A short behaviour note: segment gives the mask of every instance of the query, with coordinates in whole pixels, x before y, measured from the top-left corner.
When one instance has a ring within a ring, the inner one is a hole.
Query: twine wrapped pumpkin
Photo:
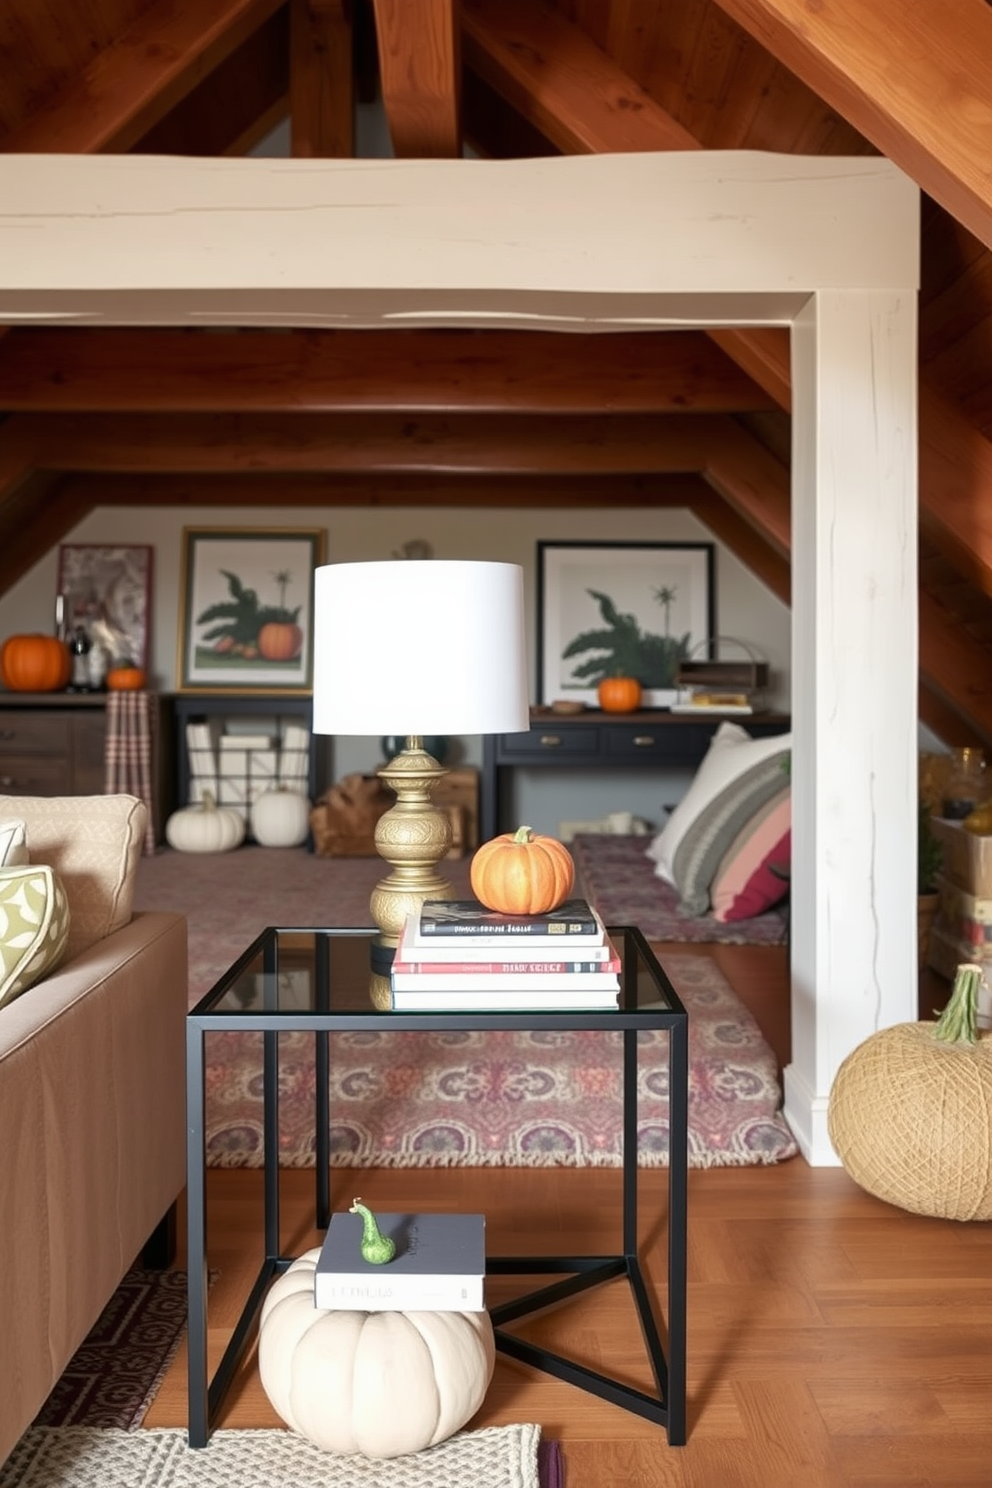
[[[977,1031],[977,996],[983,973],[978,965],[964,964],[958,967],[950,1000],[938,1021],[896,1025],[872,1034],[845,1059],[835,1077],[828,1105],[828,1134],[843,1165],[855,1182],[874,1196],[909,1211],[934,1217],[964,1220],[992,1218],[992,1034]]]

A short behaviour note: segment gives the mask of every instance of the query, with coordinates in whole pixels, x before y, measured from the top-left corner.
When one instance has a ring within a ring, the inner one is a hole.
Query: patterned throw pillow
[[[787,871],[791,862],[791,791],[787,786],[748,822],[725,853],[711,884],[710,894],[714,917],[719,922],[730,923],[762,914],[785,897],[789,889]],[[774,872],[775,867],[786,870],[786,874]]]
[[[69,928],[68,902],[61,881],[52,868],[44,865],[24,865],[0,870],[0,1007],[21,994],[57,968],[65,954]]]
[[[67,954],[71,960],[130,921],[135,879],[149,812],[142,800],[127,794],[113,795],[69,797],[0,797],[0,820],[21,816],[27,825],[27,844],[32,863],[44,863],[53,868],[61,878],[70,903],[72,920]]]
[[[710,909],[710,888],[722,859],[737,836],[763,807],[782,791],[789,751],[783,750],[757,763],[721,790],[699,813],[684,833],[674,855],[673,878],[680,895],[679,913],[692,917],[704,914]]]
[[[731,791],[746,773],[772,756],[779,756],[791,747],[791,735],[787,734],[756,738],[752,738],[743,727],[725,719],[718,727],[687,791],[646,851],[655,862],[655,875],[681,889],[676,868],[676,855],[684,837],[695,825],[700,815],[724,792]],[[704,902],[703,908],[689,913],[704,913],[706,906]]]
[[[0,821],[0,867],[10,867],[28,863],[29,857],[26,842],[26,824],[21,820]]]

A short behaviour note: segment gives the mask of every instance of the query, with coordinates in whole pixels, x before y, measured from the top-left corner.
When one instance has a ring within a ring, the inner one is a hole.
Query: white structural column
[[[818,290],[794,322],[792,339],[794,436],[792,506],[793,752],[792,1062],[785,1074],[786,1114],[807,1159],[818,1165],[836,1161],[826,1128],[827,1101],[834,1074],[847,1053],[877,1028],[917,1017],[915,822],[917,793],[917,553],[916,298],[911,293]]]

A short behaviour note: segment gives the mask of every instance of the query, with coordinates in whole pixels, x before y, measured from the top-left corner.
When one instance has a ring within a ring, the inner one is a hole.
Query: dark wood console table
[[[527,732],[484,736],[481,790],[481,840],[485,841],[516,824],[506,821],[504,788],[508,772],[516,768],[695,768],[700,763],[719,724],[729,716],[715,712],[712,716],[676,714],[664,710],[615,715],[592,709],[576,715],[555,714],[547,707],[531,708],[531,729]],[[792,725],[789,714],[756,713],[734,717],[752,736],[761,737],[787,732]]]

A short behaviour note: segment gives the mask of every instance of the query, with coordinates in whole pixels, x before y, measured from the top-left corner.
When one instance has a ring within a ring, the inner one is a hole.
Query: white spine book
[[[248,753],[244,750],[225,748],[220,752],[219,802],[227,807],[238,810],[243,819],[247,821],[248,787]]]
[[[319,1308],[374,1311],[414,1310],[453,1311],[484,1311],[485,1249],[485,1220],[483,1214],[378,1214],[381,1235],[394,1241],[394,1258],[383,1264],[372,1264],[361,1257],[362,1222],[355,1213],[333,1213],[314,1275],[314,1305]]]
[[[187,756],[189,773],[189,802],[195,804],[201,802],[207,792],[216,800],[218,796],[217,760],[210,727],[207,723],[189,722],[186,727]]]
[[[222,750],[230,749],[239,750],[263,748],[271,748],[273,743],[272,736],[265,734],[252,734],[224,733],[220,739],[220,746]]]
[[[317,1308],[366,1311],[453,1311],[480,1312],[485,1310],[484,1293],[484,1278],[480,1276],[418,1278],[406,1278],[400,1281],[383,1278],[356,1277],[339,1281],[326,1274],[316,1275],[314,1304]]]
[[[309,776],[310,731],[299,724],[290,723],[285,726],[279,760],[278,774],[279,784],[289,789],[295,790],[304,795],[308,794]]]

